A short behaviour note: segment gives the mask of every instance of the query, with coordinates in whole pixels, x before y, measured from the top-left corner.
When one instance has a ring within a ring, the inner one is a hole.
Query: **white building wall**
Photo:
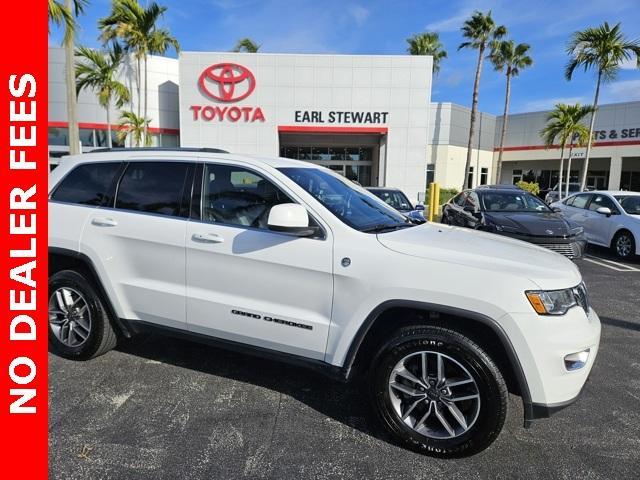
[[[380,174],[381,184],[402,188],[412,198],[425,190],[431,81],[432,57],[418,56],[309,55],[182,52],[180,56],[180,125],[182,145],[194,147],[219,147],[235,152],[271,155],[279,155],[278,126],[296,126],[341,128],[362,127],[386,127],[388,131],[386,142],[386,158],[380,158],[380,166],[386,164],[386,179]],[[225,62],[241,64],[251,70],[256,80],[255,91],[245,99],[235,103],[217,102],[203,95],[196,86],[200,75],[208,66]],[[193,105],[260,107],[264,113],[265,122],[196,121],[189,107]],[[381,124],[327,123],[327,116],[329,111],[388,112],[387,122]],[[322,111],[326,123],[310,122],[296,122],[295,111]]]
[[[429,125],[430,154],[429,163],[435,164],[435,181],[440,184],[441,188],[453,188],[460,189],[465,179],[465,171],[469,133],[470,109],[462,106],[450,103],[432,103],[430,107],[430,115],[431,121]],[[473,167],[473,187],[480,184],[482,167],[488,169],[487,183],[491,183],[493,172],[493,154],[496,123],[496,117],[479,111],[476,122],[476,129],[471,158],[471,167]]]
[[[164,57],[150,56],[148,60],[148,111],[147,116],[152,119],[149,127],[179,130],[179,87],[178,60]],[[48,85],[49,101],[49,122],[67,122],[66,90],[65,81],[65,53],[63,48],[57,47],[49,47],[49,81]],[[90,91],[82,90],[78,97],[78,119],[80,123],[102,124],[106,125],[106,111],[99,105],[96,94]],[[125,105],[121,110],[132,110],[137,113],[137,92],[135,78],[135,64],[126,64],[122,69],[119,79],[129,88],[132,98],[132,105]],[[112,104],[111,109],[111,124],[117,124],[120,115],[118,109]],[[144,85],[144,70],[142,76],[142,85]]]

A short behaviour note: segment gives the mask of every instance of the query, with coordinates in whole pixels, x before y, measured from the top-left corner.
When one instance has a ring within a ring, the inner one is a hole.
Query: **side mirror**
[[[316,229],[309,226],[309,217],[306,208],[301,205],[292,203],[286,203],[273,206],[269,213],[268,222],[268,228],[273,231],[279,232],[302,237],[311,236],[316,233]]]
[[[561,213],[562,211],[562,209],[558,207],[553,207],[552,210],[556,213]]]
[[[609,218],[612,214],[612,212],[610,208],[606,207],[600,207],[596,209],[596,213],[600,214],[605,215]]]
[[[425,211],[425,206],[422,204],[416,204],[415,209],[419,211]]]

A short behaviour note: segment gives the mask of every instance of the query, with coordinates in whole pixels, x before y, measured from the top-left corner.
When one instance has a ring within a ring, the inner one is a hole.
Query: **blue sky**
[[[438,31],[449,54],[434,82],[432,93],[433,100],[470,105],[472,84],[477,55],[476,51],[456,50],[462,40],[460,27],[474,10],[492,10],[494,19],[508,27],[510,39],[531,44],[534,65],[513,82],[511,112],[548,109],[558,102],[591,102],[595,81],[593,73],[578,72],[570,83],[564,79],[563,70],[567,60],[565,45],[572,31],[605,22],[622,22],[622,30],[631,39],[640,39],[640,0],[496,0],[486,1],[464,0],[315,0],[158,0],[160,4],[168,7],[163,23],[172,31],[185,51],[228,51],[238,39],[247,35],[261,44],[261,51],[279,53],[403,54],[406,50],[406,38],[415,32]],[[640,71],[627,64],[615,81],[605,86],[602,95],[603,103],[640,100]],[[480,110],[496,114],[503,112],[504,75],[493,71],[489,63],[485,62],[480,91]],[[86,12],[80,19],[81,30],[78,36],[79,43],[98,47],[96,21],[108,13],[111,1],[105,0],[91,0]],[[49,42],[60,43],[60,32],[53,28]]]

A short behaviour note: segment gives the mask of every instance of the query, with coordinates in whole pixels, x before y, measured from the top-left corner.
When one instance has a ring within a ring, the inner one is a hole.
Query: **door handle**
[[[204,243],[224,243],[224,238],[218,234],[210,233],[196,233],[192,235],[192,240],[197,242]]]
[[[117,226],[117,221],[111,218],[102,218],[98,217],[92,219],[91,223],[96,226],[105,227],[112,227]]]

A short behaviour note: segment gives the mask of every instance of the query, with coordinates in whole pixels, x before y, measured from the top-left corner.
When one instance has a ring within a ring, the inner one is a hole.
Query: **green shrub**
[[[516,186],[534,195],[538,195],[540,191],[540,188],[538,183],[532,182],[520,181],[516,183]]]

